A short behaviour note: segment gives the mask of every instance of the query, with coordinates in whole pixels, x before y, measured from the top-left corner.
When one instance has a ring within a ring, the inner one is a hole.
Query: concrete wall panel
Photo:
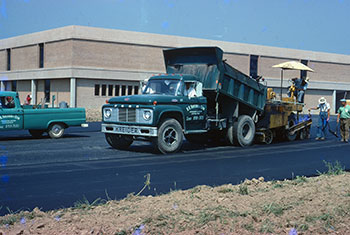
[[[31,94],[31,81],[17,81],[17,92],[19,93],[19,97],[22,105],[23,103],[24,105],[27,95],[30,94]]]
[[[35,69],[39,68],[39,50],[37,45],[32,45],[34,46],[29,46],[17,48],[13,48],[11,51],[11,70],[22,70]]]
[[[67,102],[70,106],[70,80],[68,79],[52,79],[50,82],[50,97],[52,100],[52,96],[55,95],[56,99],[54,103],[55,107],[58,107],[59,103],[63,101]]]
[[[225,53],[223,58],[227,60],[226,62],[235,68],[244,73],[248,75],[249,75],[249,67],[250,59],[249,55],[228,54],[227,54],[226,55]]]
[[[72,64],[72,60],[73,40],[67,40],[63,41],[60,41],[48,43],[47,42],[44,46],[44,67],[47,68],[66,67],[70,67]]]
[[[258,71],[258,75],[268,78],[280,78],[281,74],[281,69],[277,68],[272,68],[272,66],[281,63],[288,61],[293,59],[286,59],[267,57],[261,57],[259,58]],[[287,79],[296,77],[300,77],[300,72],[298,71],[293,71],[289,70],[291,71],[284,71],[284,78]]]
[[[150,47],[102,42],[78,40],[75,39],[73,49],[73,66],[93,67],[137,71],[142,71],[163,72],[165,71],[162,53],[162,49],[154,47]]]
[[[308,63],[310,67],[316,71],[313,73],[308,73],[308,77],[309,76],[311,80],[320,81],[327,81],[346,82],[350,82],[350,65],[328,63],[314,62],[312,61]]]
[[[7,54],[6,50],[0,50],[0,71],[6,71],[7,67]]]

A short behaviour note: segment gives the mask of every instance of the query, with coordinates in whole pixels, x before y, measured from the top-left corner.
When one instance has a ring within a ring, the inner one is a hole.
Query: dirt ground
[[[52,235],[73,234],[113,234],[118,235],[133,234],[137,235],[142,234],[292,234],[350,234],[350,173],[340,172],[340,174],[323,174],[317,177],[308,178],[304,177],[297,177],[293,180],[263,182],[263,178],[248,180],[239,185],[223,185],[218,187],[198,186],[192,189],[183,191],[173,191],[169,194],[151,197],[129,195],[126,199],[118,201],[113,200],[89,202],[85,200],[76,203],[74,207],[53,211],[43,212],[36,208],[30,212],[21,212],[0,217],[0,234],[48,234]]]

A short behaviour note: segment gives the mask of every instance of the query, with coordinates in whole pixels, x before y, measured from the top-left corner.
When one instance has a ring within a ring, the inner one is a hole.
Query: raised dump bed
[[[246,106],[253,111],[263,112],[266,100],[266,87],[258,82],[254,79],[244,74],[231,66],[223,60],[223,51],[217,47],[196,47],[194,48],[181,48],[164,50],[164,56],[167,73],[184,74],[189,74],[197,76],[203,84],[203,89],[204,93],[210,94],[210,91],[215,92],[215,99],[218,99],[221,94],[231,98]],[[211,103],[209,99],[207,103]]]

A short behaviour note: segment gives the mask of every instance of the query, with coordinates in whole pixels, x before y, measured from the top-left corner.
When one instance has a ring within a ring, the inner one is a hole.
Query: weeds
[[[143,177],[146,178],[146,182],[145,180],[143,188],[134,196],[139,196],[148,186],[149,191],[150,189],[150,183],[151,185],[150,179],[151,175],[150,177],[150,173],[148,173]]]
[[[248,223],[250,224],[243,224],[242,227],[243,228],[250,232],[255,232],[255,227],[254,229],[253,223]]]
[[[304,176],[296,176],[296,177],[292,182],[295,184],[299,184],[307,182],[309,180]]]
[[[284,212],[285,208],[280,205],[276,203],[269,203],[271,204],[267,204],[263,206],[263,212],[267,214],[267,215],[272,214],[274,214],[276,216],[282,215]]]
[[[107,201],[103,199],[99,198],[95,199],[91,204],[85,196],[83,196],[83,199],[76,202],[74,204],[73,208],[76,209],[86,210],[90,210],[99,205],[102,205],[106,203]]]
[[[218,193],[224,193],[222,194],[234,192],[234,190],[230,188],[222,188],[218,190]]]
[[[239,193],[241,195],[248,195],[249,193],[247,185],[241,183],[239,186],[238,194]]]
[[[274,228],[274,224],[268,219],[266,219],[263,223],[259,231],[259,232],[264,233],[273,233],[274,231],[273,226]]]
[[[345,173],[345,166],[342,165],[339,161],[335,161],[335,163],[328,162],[324,160],[325,161],[323,161],[327,169],[327,171],[323,173],[322,173],[318,171],[316,172],[320,175],[340,175]]]

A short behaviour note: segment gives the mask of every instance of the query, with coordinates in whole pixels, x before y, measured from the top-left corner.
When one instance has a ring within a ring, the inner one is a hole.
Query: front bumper
[[[102,131],[103,133],[120,134],[136,136],[149,137],[156,137],[158,132],[157,131],[157,127],[141,126],[131,126],[127,125],[111,124],[107,124],[103,123],[102,126]]]

